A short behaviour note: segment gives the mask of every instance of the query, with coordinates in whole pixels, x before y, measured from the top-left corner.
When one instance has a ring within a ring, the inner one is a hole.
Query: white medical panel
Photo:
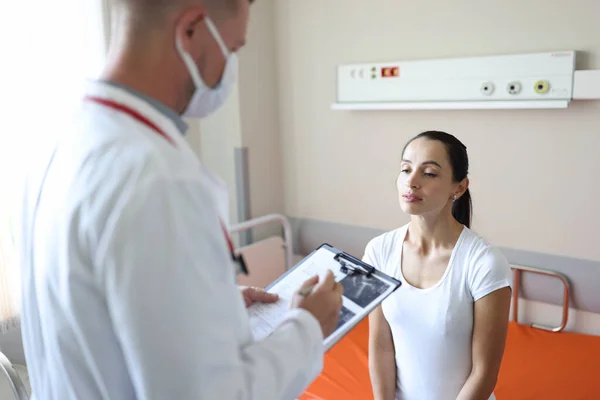
[[[576,72],[575,70],[574,77],[573,100],[600,100],[600,70],[581,70]]]
[[[357,103],[431,102],[498,101],[504,104],[508,101],[570,100],[572,96],[576,53],[572,51],[446,59],[345,65],[339,66],[337,76],[337,101],[339,105]]]

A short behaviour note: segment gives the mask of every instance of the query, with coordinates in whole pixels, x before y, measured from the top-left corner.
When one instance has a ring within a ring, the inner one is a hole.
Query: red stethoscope
[[[163,130],[143,115],[135,110],[129,107],[107,99],[91,96],[86,96],[83,100],[94,102],[105,106],[126,114],[130,116],[151,129],[160,136],[167,140],[171,145],[176,146],[171,137],[166,134]],[[237,263],[241,272],[247,275],[248,271],[244,260],[241,254],[236,254],[233,242],[224,223],[220,220],[222,229],[232,257],[233,261]]]

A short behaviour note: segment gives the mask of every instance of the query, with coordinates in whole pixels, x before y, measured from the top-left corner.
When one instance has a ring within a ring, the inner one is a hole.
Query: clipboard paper
[[[284,318],[294,293],[298,290],[305,281],[316,275],[323,277],[328,269],[332,271],[336,281],[344,286],[343,303],[338,324],[334,332],[324,339],[324,346],[326,352],[400,286],[401,282],[385,274],[371,266],[327,244],[323,244],[264,290],[272,293],[276,293],[280,296],[277,302],[268,304],[262,303],[255,303],[248,308],[252,332],[256,340],[260,340],[267,336],[274,331]]]

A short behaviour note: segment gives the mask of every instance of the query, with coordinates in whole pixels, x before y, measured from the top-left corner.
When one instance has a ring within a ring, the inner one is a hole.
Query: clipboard
[[[326,352],[332,347],[382,302],[401,286],[401,282],[357,258],[328,244],[324,243],[312,252],[297,264],[264,289],[268,292],[279,294],[279,300],[275,303],[266,304],[257,302],[248,308],[252,332],[256,340],[260,340],[274,331],[282,320],[289,309],[289,303],[294,294],[306,280],[316,275],[322,276],[330,269],[333,273],[336,281],[344,285],[343,303],[337,327],[331,334],[324,339],[324,347]]]

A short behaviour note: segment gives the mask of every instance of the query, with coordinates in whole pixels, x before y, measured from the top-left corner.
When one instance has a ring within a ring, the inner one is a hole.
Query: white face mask
[[[236,54],[229,51],[212,21],[206,16],[205,22],[209,30],[225,56],[226,62],[224,70],[220,82],[213,88],[208,87],[204,82],[195,63],[189,53],[184,50],[180,38],[176,38],[176,48],[179,54],[182,58],[195,85],[196,89],[187,108],[183,114],[184,117],[195,118],[200,118],[205,117],[211,114],[221,107],[225,102],[236,79],[238,66],[238,60]]]

